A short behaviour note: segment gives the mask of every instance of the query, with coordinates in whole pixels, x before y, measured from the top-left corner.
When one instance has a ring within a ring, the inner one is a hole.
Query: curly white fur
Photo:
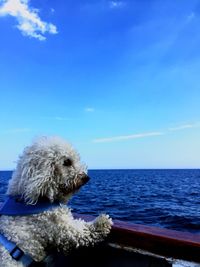
[[[74,219],[70,211],[65,204],[71,195],[82,186],[85,182],[84,178],[87,171],[86,165],[80,163],[80,157],[71,145],[56,137],[47,138],[47,136],[37,140],[30,146],[25,148],[23,153],[19,158],[16,170],[13,174],[12,178],[9,182],[7,194],[14,196],[19,195],[23,196],[27,204],[34,205],[41,198],[48,198],[50,202],[58,201],[62,204],[57,208],[37,214],[26,216],[6,216],[4,215],[0,217],[0,232],[4,234],[8,239],[16,243],[18,247],[28,254],[37,262],[42,261],[46,256],[46,252],[49,248],[56,247],[58,251],[62,251],[67,254],[72,248],[76,248],[80,246],[88,246],[103,240],[110,231],[112,222],[108,215],[101,215],[92,222],[86,222],[80,219]],[[0,267],[23,267],[22,263],[14,260],[3,246],[0,246]]]

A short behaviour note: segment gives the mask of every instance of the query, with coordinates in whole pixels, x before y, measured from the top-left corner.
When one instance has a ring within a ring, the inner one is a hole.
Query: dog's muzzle
[[[81,187],[87,183],[90,179],[88,175],[84,173],[81,173],[80,175],[79,173],[69,186],[64,184],[61,184],[59,187],[60,191],[64,194],[66,194],[78,191]]]
[[[82,173],[78,175],[78,179],[80,179],[84,185],[85,184],[90,180],[90,178],[87,174],[83,173]]]

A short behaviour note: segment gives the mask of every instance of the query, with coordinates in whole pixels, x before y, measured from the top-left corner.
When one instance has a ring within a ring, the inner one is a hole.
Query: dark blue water
[[[86,214],[97,215],[104,212],[108,213],[115,219],[141,224],[153,225],[171,229],[200,233],[200,170],[90,170],[89,174],[91,178],[90,182],[86,185],[70,200],[69,204],[75,212]],[[4,172],[0,171],[0,201],[3,201],[8,180],[11,176],[11,172]]]

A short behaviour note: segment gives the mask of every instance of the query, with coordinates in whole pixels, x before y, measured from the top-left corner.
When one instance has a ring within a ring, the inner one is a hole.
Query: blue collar
[[[10,240],[9,240],[2,234],[0,234],[0,244],[3,245],[5,249],[7,249],[12,258],[16,261],[20,262],[26,267],[30,266],[34,261],[28,254],[24,254],[24,253],[15,243]]]
[[[37,214],[41,213],[45,211],[54,209],[55,208],[60,206],[60,203],[58,202],[50,203],[49,200],[41,200],[37,202],[37,203],[33,205],[29,204],[26,204],[23,199],[19,196],[8,196],[6,200],[0,208],[0,215],[17,216],[23,216]]]

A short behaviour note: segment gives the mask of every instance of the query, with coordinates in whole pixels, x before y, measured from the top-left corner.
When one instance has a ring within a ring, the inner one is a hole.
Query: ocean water
[[[89,175],[91,179],[78,193],[73,196],[69,203],[74,212],[85,214],[97,215],[101,213],[106,213],[110,214],[112,218],[129,222],[157,226],[172,229],[191,232],[200,234],[200,170],[90,170]],[[0,171],[0,202],[4,201],[8,180],[11,176],[12,172],[6,171]]]

